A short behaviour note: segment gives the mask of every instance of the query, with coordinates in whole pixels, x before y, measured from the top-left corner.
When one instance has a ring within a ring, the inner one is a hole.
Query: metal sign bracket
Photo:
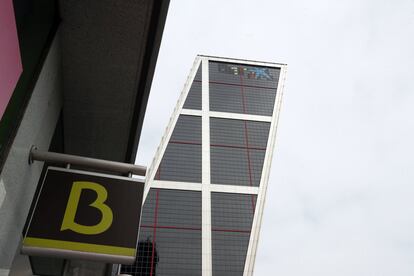
[[[66,164],[66,168],[70,168],[71,165],[75,165],[87,168],[113,172],[115,173],[119,173],[128,175],[128,177],[132,177],[133,174],[143,176],[145,176],[147,168],[143,166],[126,163],[112,161],[72,155],[53,152],[39,151],[37,147],[33,145],[30,149],[28,162],[31,164],[35,161],[43,161]]]

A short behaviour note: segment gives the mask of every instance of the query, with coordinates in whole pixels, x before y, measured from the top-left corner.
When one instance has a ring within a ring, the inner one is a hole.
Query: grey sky
[[[166,126],[196,55],[201,54],[287,63],[288,71],[266,204],[254,275],[387,275],[414,276],[414,73],[414,0],[376,1],[293,0],[285,1],[217,1],[171,0],[170,7],[138,153],[138,164],[149,164]]]

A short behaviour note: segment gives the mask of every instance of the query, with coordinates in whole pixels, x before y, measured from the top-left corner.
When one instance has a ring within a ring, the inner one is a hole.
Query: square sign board
[[[112,263],[130,264],[134,262],[136,254],[136,249],[143,197],[144,185],[144,180],[68,169],[49,167],[44,178],[26,234],[23,240],[22,254],[67,258],[87,259]]]

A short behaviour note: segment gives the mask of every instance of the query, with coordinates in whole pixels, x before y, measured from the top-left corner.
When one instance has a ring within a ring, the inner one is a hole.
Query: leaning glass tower
[[[286,72],[286,64],[281,64],[203,56],[197,56],[189,77],[175,109],[147,175],[146,191],[139,235],[138,254],[135,264],[130,266],[122,266],[121,271],[126,274],[147,276],[164,275],[193,275],[211,276],[252,275],[253,271],[268,181],[282,96],[283,82]]]

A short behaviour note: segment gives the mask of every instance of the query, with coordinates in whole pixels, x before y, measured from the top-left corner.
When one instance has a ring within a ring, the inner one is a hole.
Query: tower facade
[[[197,56],[196,60],[147,175],[145,198],[140,228],[137,260],[133,266],[122,266],[121,271],[126,274],[151,276],[160,275],[200,275],[205,276],[252,275],[253,271],[271,162],[282,95],[283,83],[286,72],[286,65],[279,64],[203,56]]]

